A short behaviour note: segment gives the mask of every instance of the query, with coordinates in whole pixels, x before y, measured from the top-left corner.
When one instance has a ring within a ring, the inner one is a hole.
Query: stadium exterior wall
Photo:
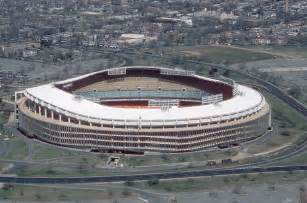
[[[264,97],[253,89],[237,84],[229,85],[223,82],[191,74],[184,76],[167,76],[171,80],[187,81],[189,84],[195,79],[197,86],[209,88],[213,93],[223,88],[224,101],[212,104],[193,107],[186,107],[171,109],[167,112],[157,109],[146,110],[138,109],[120,109],[102,105],[82,99],[76,99],[69,91],[85,84],[107,78],[107,70],[79,77],[33,88],[16,93],[15,97],[16,103],[16,116],[19,130],[29,137],[37,139],[55,145],[89,151],[94,151],[124,153],[167,152],[178,153],[202,150],[219,146],[227,146],[251,140],[263,135],[271,125],[271,117],[270,108]],[[154,77],[167,77],[159,74],[166,70],[155,67],[131,67],[123,69],[128,75],[154,75]]]
[[[195,126],[174,126],[171,128],[168,126],[155,127],[150,129],[130,129],[111,127],[103,127],[73,123],[68,121],[64,122],[66,118],[62,118],[64,121],[54,120],[50,119],[50,112],[45,115],[38,112],[31,111],[26,105],[24,100],[19,106],[19,129],[28,136],[56,145],[91,151],[99,151],[125,153],[133,152],[142,153],[147,151],[166,152],[185,152],[201,150],[222,145],[236,144],[254,139],[262,135],[266,132],[269,125],[270,117],[269,109],[268,105],[252,115],[244,118],[226,121],[222,123],[202,124]]]

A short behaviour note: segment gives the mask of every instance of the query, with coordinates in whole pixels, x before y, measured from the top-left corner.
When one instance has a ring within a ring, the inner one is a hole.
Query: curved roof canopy
[[[206,119],[237,116],[249,114],[250,112],[259,110],[265,103],[265,100],[263,96],[255,90],[242,85],[237,85],[237,90],[241,93],[234,95],[231,99],[225,100],[215,104],[204,105],[178,108],[179,107],[173,107],[166,111],[159,109],[152,109],[142,108],[138,109],[132,108],[119,108],[98,104],[83,98],[79,98],[72,94],[56,87],[56,85],[69,83],[100,72],[102,71],[97,72],[70,79],[58,82],[27,89],[25,91],[25,95],[30,99],[38,102],[55,110],[56,111],[64,113],[67,115],[74,115],[77,117],[84,117],[92,119],[105,120],[135,120],[162,121],[181,120]],[[193,77],[201,78],[204,80],[209,80],[219,82],[221,81],[203,77],[193,74]],[[142,67],[143,68],[159,68],[157,67]]]

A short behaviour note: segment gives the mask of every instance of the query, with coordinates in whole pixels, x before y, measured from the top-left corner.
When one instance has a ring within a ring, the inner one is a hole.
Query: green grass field
[[[269,185],[277,185],[282,183],[286,183],[299,181],[307,179],[307,172],[298,172],[294,173],[284,172],[277,172],[279,173],[251,174],[236,175],[222,176],[215,176],[199,178],[195,178],[172,180],[157,180],[154,182],[146,181],[148,182],[138,182],[134,183],[134,187],[151,190],[157,191],[172,192],[184,192],[202,190],[200,191],[220,190],[227,189],[240,186],[241,187],[248,186],[252,186],[264,184]]]
[[[14,185],[10,184],[4,186],[0,191],[0,200],[10,200],[13,202],[33,201],[36,202],[48,202],[53,201],[51,202],[66,201],[75,202],[74,200],[85,202],[88,200],[97,200],[95,201],[103,200],[107,200],[111,201],[114,197],[118,198],[129,197],[135,196],[135,194],[127,191],[121,190],[113,190],[105,188],[101,188],[101,190],[89,189],[67,188],[52,186],[53,187],[44,186],[22,185]]]
[[[280,54],[285,56],[287,58],[307,58],[307,47],[289,46],[282,46],[277,45],[273,46],[245,46],[243,47],[248,48],[257,51],[262,51],[269,52],[273,54],[280,55]]]
[[[27,153],[27,144],[21,140],[15,138],[7,142],[9,143],[9,147],[10,149],[6,155],[7,156],[1,157],[2,159],[15,160],[22,160],[26,157]]]
[[[276,58],[277,56],[273,54],[265,53],[258,52],[257,50],[253,51],[242,50],[240,49],[230,47],[212,46],[197,46],[195,47],[182,47],[166,48],[165,52],[171,54],[176,54],[180,53],[187,56],[200,58],[208,62],[220,64],[228,64],[241,63],[245,62],[261,60],[270,59]]]
[[[299,130],[306,131],[307,131],[307,124],[303,116],[299,113],[277,98],[267,93],[264,93],[265,98],[268,100],[272,109],[272,117],[274,120],[274,122],[282,127],[294,128]]]

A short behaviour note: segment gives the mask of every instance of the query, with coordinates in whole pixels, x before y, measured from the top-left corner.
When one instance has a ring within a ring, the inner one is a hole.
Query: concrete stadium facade
[[[136,153],[155,152],[176,153],[196,151],[221,146],[229,146],[254,139],[264,134],[271,125],[270,108],[264,97],[254,89],[231,82],[212,79],[199,76],[192,72],[182,71],[155,67],[133,66],[105,70],[66,80],[24,90],[16,93],[16,117],[19,130],[29,137],[37,139],[55,145],[83,150],[116,153]],[[122,108],[108,104],[118,102],[130,104],[147,103],[144,107]],[[150,99],[159,100],[162,106],[152,108],[148,107]],[[164,105],[166,101],[175,101],[169,95],[174,96],[174,91],[178,95],[175,106]],[[108,95],[108,98],[90,98],[83,95]],[[155,90],[159,92],[154,98],[146,98]],[[203,96],[199,98],[195,97],[195,91],[200,91]],[[122,95],[132,95],[124,98],[118,98]],[[187,94],[190,90],[194,94]],[[112,87],[117,87],[113,92]],[[117,95],[114,99],[111,95]],[[111,89],[107,89],[109,84]]]

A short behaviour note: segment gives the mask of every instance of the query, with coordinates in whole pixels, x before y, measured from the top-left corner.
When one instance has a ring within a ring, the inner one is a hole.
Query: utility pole
[[[288,22],[289,8],[289,0],[284,0],[285,8],[285,22],[287,23]]]
[[[285,2],[285,12],[288,13],[289,11],[289,0],[284,0]]]

